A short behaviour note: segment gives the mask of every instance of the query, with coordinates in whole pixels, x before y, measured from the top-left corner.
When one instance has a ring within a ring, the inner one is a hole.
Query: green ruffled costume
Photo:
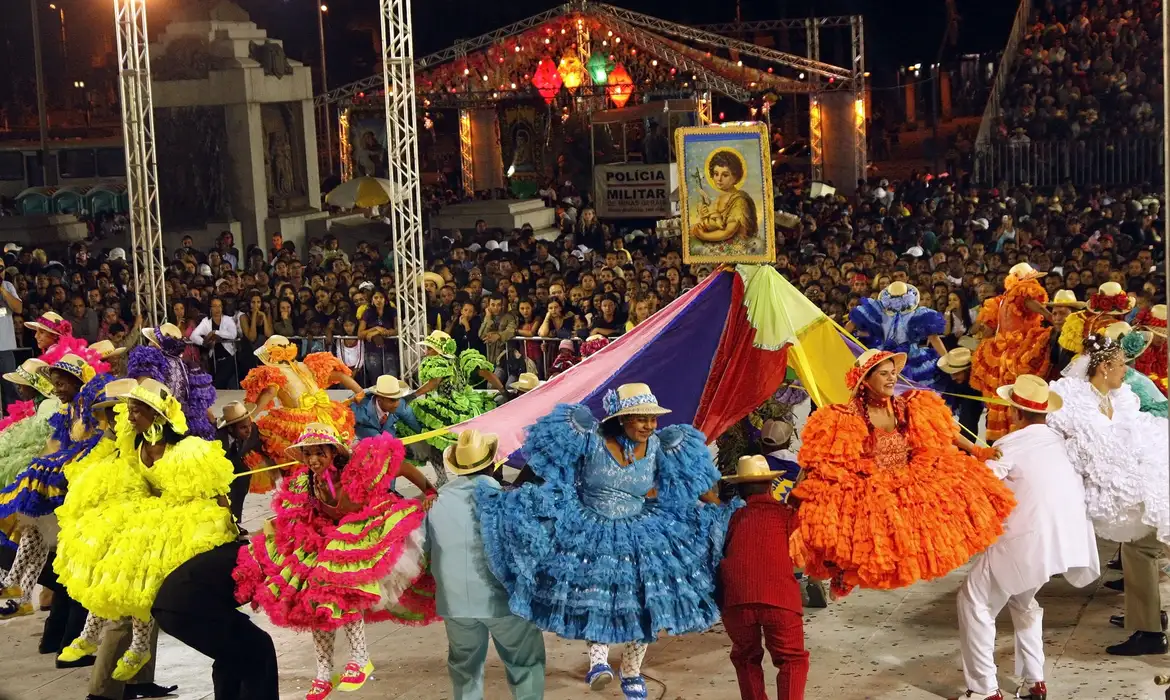
[[[48,419],[61,410],[61,402],[55,397],[50,397],[40,402],[35,414],[13,424],[7,429],[0,433],[0,485],[8,485],[30,463],[32,459],[43,453],[53,431]]]
[[[423,359],[419,372],[420,385],[437,378],[441,381],[436,389],[410,403],[415,415],[427,431],[451,426],[479,415],[494,407],[494,403],[489,396],[476,391],[471,387],[476,380],[478,370],[494,371],[494,367],[483,354],[473,349],[466,349],[455,358],[439,355],[432,355]],[[449,434],[431,438],[427,442],[435,448],[444,449],[454,443],[456,438]],[[401,439],[414,433],[401,421],[395,425]]]
[[[1140,411],[1157,417],[1168,418],[1170,404],[1151,378],[1129,366],[1126,371],[1124,381],[1139,399],[1140,403]]]

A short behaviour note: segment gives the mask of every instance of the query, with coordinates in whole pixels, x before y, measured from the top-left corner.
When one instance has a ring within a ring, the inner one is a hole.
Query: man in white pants
[[[1043,611],[1035,600],[1036,591],[1053,576],[1061,573],[1074,587],[1082,587],[1099,578],[1100,566],[1093,527],[1086,511],[1083,483],[1068,459],[1063,438],[1045,424],[1046,415],[1062,407],[1061,397],[1051,392],[1043,378],[1022,374],[1013,385],[999,388],[998,395],[1009,404],[1010,433],[995,443],[1003,457],[989,464],[1015,494],[1017,505],[1004,524],[1004,534],[992,545],[973,559],[972,569],[958,596],[960,645],[967,690],[963,698],[1002,700],[994,658],[996,634],[995,618],[1005,605],[1010,609],[1015,636],[1015,674],[1021,681],[1018,698],[1046,700],[1042,630]]]

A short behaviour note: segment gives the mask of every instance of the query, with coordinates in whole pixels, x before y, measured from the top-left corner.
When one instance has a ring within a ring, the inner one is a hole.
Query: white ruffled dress
[[[1088,512],[1100,537],[1117,542],[1129,542],[1145,536],[1155,529],[1159,541],[1170,544],[1170,453],[1168,449],[1168,420],[1140,412],[1140,400],[1126,384],[1109,393],[1114,415],[1110,418],[1101,412],[1096,391],[1087,380],[1079,377],[1066,377],[1051,383],[1051,387],[1064,401],[1063,407],[1048,417],[1047,424],[1066,438],[1069,457],[1084,480]]]

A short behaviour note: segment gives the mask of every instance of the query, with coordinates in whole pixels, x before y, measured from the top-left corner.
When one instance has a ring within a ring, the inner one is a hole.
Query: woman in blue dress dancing
[[[901,374],[921,387],[933,388],[939,377],[937,362],[947,352],[940,336],[945,332],[946,324],[944,316],[935,310],[919,306],[920,295],[918,288],[896,280],[880,293],[877,299],[863,298],[849,314],[850,330],[855,329],[870,348],[907,355],[907,363]],[[930,347],[923,347],[924,341]]]
[[[585,680],[595,690],[615,679],[608,661],[609,644],[626,643],[621,665],[621,686],[626,699],[646,699],[646,687],[640,671],[646,649],[662,629],[676,635],[707,629],[719,618],[713,589],[731,507],[703,504],[719,477],[701,432],[685,424],[657,430],[658,416],[666,414],[646,384],[627,384],[607,393],[602,402],[607,415],[600,424],[584,405],[561,404],[530,428],[523,448],[530,467],[545,483],[529,484],[510,492],[482,488],[477,494],[477,509],[490,567],[509,593],[512,612],[563,638],[589,642],[590,669]]]

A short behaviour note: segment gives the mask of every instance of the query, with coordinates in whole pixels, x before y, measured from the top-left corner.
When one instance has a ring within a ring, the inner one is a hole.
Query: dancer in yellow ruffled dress
[[[67,509],[67,526],[60,533],[55,570],[71,596],[91,613],[81,634],[58,658],[65,662],[95,653],[105,621],[132,617],[131,646],[118,662],[113,678],[124,681],[134,677],[150,658],[151,607],[164,578],[192,557],[238,538],[226,500],[234,470],[219,444],[184,434],[188,431],[182,407],[165,386],[150,378],[132,389],[115,409],[114,431],[117,451],[103,465],[89,465],[75,486],[77,502],[93,504],[77,518]],[[101,469],[101,478],[84,478],[90,470]]]
[[[276,463],[285,462],[287,448],[297,441],[305,427],[312,423],[323,423],[352,438],[354,434],[354,415],[347,406],[331,400],[324,389],[337,384],[354,392],[355,400],[365,398],[361,386],[353,379],[350,369],[329,353],[311,353],[298,363],[296,346],[283,336],[273,335],[254,353],[263,364],[251,370],[242,382],[247,401],[261,411],[267,409],[267,414],[256,420],[266,454]],[[256,493],[267,492],[275,486],[278,472],[271,471],[253,476],[251,490]],[[279,406],[268,408],[275,398],[279,400]]]

